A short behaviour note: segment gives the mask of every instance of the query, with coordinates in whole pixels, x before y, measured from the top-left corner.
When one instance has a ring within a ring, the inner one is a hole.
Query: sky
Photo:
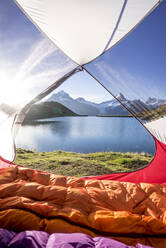
[[[35,82],[34,96],[47,87],[63,74],[68,72],[76,66],[76,65],[60,52],[56,48],[50,41],[45,38],[20,10],[12,0],[0,0],[0,90],[1,94],[0,103],[5,102],[9,104],[14,102],[26,101],[24,92],[32,93],[29,86]],[[115,94],[121,92],[134,98],[142,96],[144,100],[151,96],[166,99],[166,0],[164,0],[135,30],[117,45],[91,64],[87,65],[87,69],[95,73],[96,76],[102,80],[105,72],[105,79],[107,79],[106,73],[109,72],[111,83],[110,88]],[[74,75],[55,91],[63,90],[70,94],[73,98],[82,97],[88,100],[93,101],[98,103],[112,99],[111,95],[89,75],[84,71]],[[103,66],[108,69],[103,72]],[[118,85],[122,87],[114,89]],[[19,86],[16,89],[15,85]]]
[[[87,67],[91,72],[95,73],[95,76],[107,86],[115,95],[122,91],[128,98],[142,98],[145,102],[149,97],[153,97],[166,99],[166,1],[164,0],[138,27],[114,47],[96,60],[88,65]]]

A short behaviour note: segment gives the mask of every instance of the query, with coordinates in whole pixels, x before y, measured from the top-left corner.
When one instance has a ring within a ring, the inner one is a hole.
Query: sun
[[[12,79],[8,76],[8,74],[3,71],[0,71],[0,103],[12,103],[14,102],[10,100],[12,99],[14,100],[13,92],[14,86],[12,83]]]
[[[0,104],[4,103],[10,105],[16,105],[20,104],[24,101],[25,97],[25,96],[22,91],[23,87],[24,86],[20,84],[22,83],[16,79],[15,74],[14,76],[9,73],[0,70]]]

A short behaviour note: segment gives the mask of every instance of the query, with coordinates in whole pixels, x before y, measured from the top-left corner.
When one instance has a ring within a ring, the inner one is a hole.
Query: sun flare
[[[3,71],[0,71],[0,89],[1,95],[0,102],[1,104],[4,103],[11,105],[11,104],[15,104],[15,101],[18,97],[17,91],[16,88],[17,88],[15,82],[14,82],[12,77],[7,73]]]
[[[26,88],[23,82],[20,81],[16,74],[14,77],[9,73],[2,71],[0,71],[0,91],[1,93],[0,104],[4,104],[3,103],[10,105],[20,105],[24,103],[27,97],[27,92],[26,94],[25,88]]]

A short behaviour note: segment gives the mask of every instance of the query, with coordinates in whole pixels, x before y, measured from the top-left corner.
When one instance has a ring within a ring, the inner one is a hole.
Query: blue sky
[[[111,81],[110,88],[116,95],[119,91],[123,91],[129,98],[132,94],[134,98],[136,97],[141,98],[146,101],[149,96],[166,99],[166,1],[164,0],[139,26],[124,39],[118,44],[96,60],[88,65],[87,67],[91,72],[95,72],[99,79],[104,81],[103,77],[99,74],[100,65],[104,64],[104,73],[108,72]],[[118,86],[116,89],[116,84]],[[108,82],[105,83],[108,85]]]
[[[36,28],[25,16],[19,9],[12,0],[1,0],[0,4],[0,92],[5,91],[10,87],[11,93],[4,97],[4,101],[8,99],[12,99],[13,92],[19,95],[11,84],[11,80],[14,77],[21,79],[20,88],[24,79],[26,86],[35,80],[39,82],[36,86],[36,92],[55,80],[57,76],[64,72],[63,65],[67,71],[74,66],[67,58],[57,51],[55,47],[49,41],[45,40],[41,34]],[[152,13],[128,36],[106,54],[104,56],[105,62],[109,65],[112,76],[111,79],[115,84],[127,82],[129,89],[134,87],[135,95],[142,93],[144,99],[150,96],[154,96],[166,99],[166,1],[164,0],[156,10]],[[99,102],[108,100],[112,98],[107,91],[103,88],[84,71],[75,75],[63,84],[57,91],[64,90],[75,98],[80,96],[92,101]],[[94,61],[88,68],[95,70]],[[23,95],[20,90],[20,100]],[[5,82],[6,88],[2,84],[1,82]],[[24,74],[22,72],[24,68]]]

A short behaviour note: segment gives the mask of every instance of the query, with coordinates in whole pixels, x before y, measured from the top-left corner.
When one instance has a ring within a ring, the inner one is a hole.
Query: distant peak
[[[146,104],[154,105],[158,105],[159,106],[166,103],[166,100],[165,99],[161,99],[153,97],[149,97],[146,102]]]
[[[69,98],[69,94],[62,90],[58,92],[55,94],[58,96],[68,96]]]
[[[69,94],[62,90],[58,92],[51,95],[47,100],[48,101],[58,101],[59,100],[60,101],[72,99]]]
[[[78,101],[85,102],[86,101],[83,97],[79,97],[75,99]]]
[[[126,101],[126,99],[122,93],[120,93],[115,97],[120,101]]]
[[[157,99],[154,97],[149,97],[147,101],[153,101]]]

